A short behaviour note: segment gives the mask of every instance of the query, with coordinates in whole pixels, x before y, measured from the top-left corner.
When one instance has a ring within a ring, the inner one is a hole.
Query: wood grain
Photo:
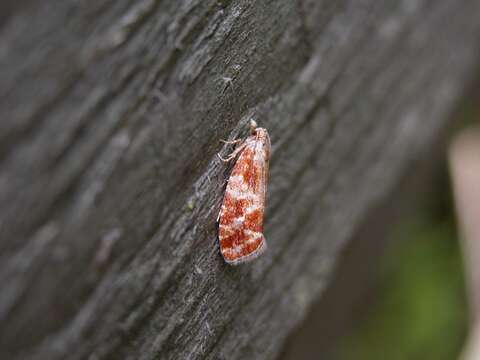
[[[0,17],[0,241],[0,357],[11,359],[274,359],[284,339],[301,320],[310,303],[319,297],[328,282],[339,251],[352,237],[363,218],[394,189],[396,180],[448,124],[448,115],[477,70],[480,3],[476,0],[396,1],[353,0],[349,1],[129,0],[46,0],[39,2],[8,2],[9,11]],[[253,264],[233,268],[226,265],[219,254],[215,223],[229,169],[215,155],[232,150],[218,141],[247,134],[250,117],[269,130],[273,142],[265,233],[270,251]]]

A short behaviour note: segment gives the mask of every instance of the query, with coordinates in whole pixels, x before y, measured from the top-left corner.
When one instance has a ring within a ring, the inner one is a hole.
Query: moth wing
[[[244,149],[240,154],[233,168],[228,182],[220,215],[219,230],[220,249],[226,262],[233,264],[244,262],[253,259],[266,249],[265,239],[263,235],[263,221],[266,191],[266,183],[268,176],[268,152],[264,143],[252,135],[246,140]]]

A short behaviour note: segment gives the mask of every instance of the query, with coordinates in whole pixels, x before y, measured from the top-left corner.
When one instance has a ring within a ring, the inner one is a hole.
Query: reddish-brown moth
[[[263,232],[263,221],[267,188],[270,147],[270,139],[266,129],[257,127],[255,121],[251,120],[251,133],[226,159],[219,157],[225,161],[230,161],[238,156],[228,180],[222,206],[218,217],[219,223],[219,240],[221,254],[227,263],[235,265],[252,260],[265,251],[267,246]]]

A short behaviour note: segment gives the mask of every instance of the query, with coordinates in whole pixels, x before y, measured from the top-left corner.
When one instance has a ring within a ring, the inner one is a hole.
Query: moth
[[[219,157],[224,161],[236,160],[228,180],[220,212],[218,218],[220,251],[225,261],[229,264],[235,265],[253,260],[265,251],[267,246],[263,232],[263,226],[269,167],[270,148],[271,146],[268,131],[264,128],[258,127],[255,121],[251,120],[250,127],[250,135],[226,158]]]

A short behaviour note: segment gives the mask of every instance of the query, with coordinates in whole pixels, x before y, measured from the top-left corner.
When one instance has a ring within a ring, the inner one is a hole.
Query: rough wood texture
[[[476,0],[383,1],[370,0],[330,1],[128,0],[48,0],[4,2],[8,11],[0,17],[0,199],[0,357],[7,359],[219,359],[274,358],[290,330],[300,322],[309,304],[327,284],[338,253],[370,209],[391,191],[398,177],[447,123],[447,115],[474,72],[480,29],[480,3]],[[228,267],[219,255],[215,223],[228,170],[215,154],[231,150],[218,140],[245,134],[251,116],[270,131],[273,147],[266,227],[269,252],[256,262],[242,267]]]

